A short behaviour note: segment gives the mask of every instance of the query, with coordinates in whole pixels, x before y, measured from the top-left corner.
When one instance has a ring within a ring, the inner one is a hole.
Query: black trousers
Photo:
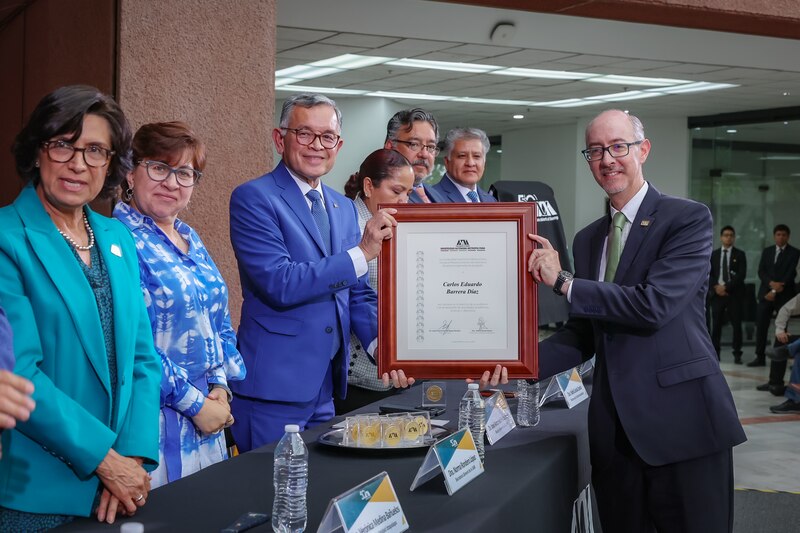
[[[775,302],[765,301],[762,296],[758,303],[756,315],[756,331],[755,335],[756,339],[755,354],[758,360],[764,361],[765,357],[765,351],[767,344],[767,336],[770,323],[773,313],[781,307]],[[781,304],[785,303],[782,299]]]
[[[720,346],[721,333],[723,324],[723,318],[726,310],[733,329],[733,342],[732,347],[734,356],[738,358],[742,353],[742,330],[743,300],[737,295],[721,296],[715,295],[710,299],[711,331],[712,342],[719,360],[721,351]]]
[[[619,533],[731,533],[733,526],[733,466],[731,449],[727,448],[710,455],[660,466],[653,466],[644,462],[632,446],[618,417],[608,385],[608,379],[603,361],[598,360],[589,413],[589,433],[592,463],[592,482],[603,532]]]
[[[784,384],[784,378],[788,365],[788,360],[778,361],[773,359],[770,363],[769,384],[780,386]],[[774,344],[775,347],[788,344],[797,340],[800,336],[796,335],[789,335],[789,342],[784,344],[776,340]]]

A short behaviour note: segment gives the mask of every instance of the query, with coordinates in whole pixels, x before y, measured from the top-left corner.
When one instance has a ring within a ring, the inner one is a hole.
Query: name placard
[[[486,421],[486,438],[491,446],[516,427],[516,423],[513,417],[503,392],[497,392],[485,401]]]
[[[347,533],[372,533],[401,532],[407,530],[409,526],[388,474],[384,471],[379,474],[331,500],[320,525],[317,533],[330,533],[341,530]]]
[[[570,409],[585,400],[589,397],[577,368],[571,370],[563,373],[556,376],[556,381],[567,405]]]
[[[431,446],[410,488],[411,492],[440,473],[444,474],[445,485],[449,496],[453,494],[485,471],[477,451],[471,433],[465,428],[438,441]]]

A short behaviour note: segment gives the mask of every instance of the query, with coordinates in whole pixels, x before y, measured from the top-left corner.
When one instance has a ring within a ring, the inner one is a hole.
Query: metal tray
[[[449,432],[445,429],[440,427],[433,427],[432,432],[434,436],[426,436],[422,443],[413,445],[406,446],[373,448],[352,446],[343,444],[344,428],[333,429],[322,434],[318,437],[317,442],[324,445],[342,449],[355,450],[360,452],[373,453],[383,453],[387,452],[392,453],[398,452],[400,453],[420,450],[429,448],[437,440],[435,436],[443,436]]]

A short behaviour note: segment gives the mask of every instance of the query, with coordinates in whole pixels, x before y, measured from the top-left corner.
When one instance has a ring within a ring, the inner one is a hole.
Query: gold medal
[[[396,447],[400,445],[401,439],[400,428],[399,424],[395,423],[389,423],[384,428],[384,443],[388,446],[392,447]]]
[[[365,446],[375,446],[380,439],[380,422],[375,422],[373,423],[366,424],[361,427],[361,436],[360,443]]]
[[[417,426],[419,435],[423,435],[427,434],[428,430],[428,422],[425,416],[417,416],[414,420]]]
[[[429,401],[434,402],[438,402],[442,399],[443,395],[443,391],[441,387],[437,385],[432,385],[426,389],[426,396]]]
[[[404,430],[404,438],[406,441],[415,442],[419,438],[420,432],[420,426],[417,419],[413,419],[405,423]],[[423,418],[422,416],[417,418]]]

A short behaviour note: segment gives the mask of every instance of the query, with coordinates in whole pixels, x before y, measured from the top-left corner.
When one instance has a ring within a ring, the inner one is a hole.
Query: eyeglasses
[[[612,157],[616,158],[623,157],[629,154],[630,146],[642,144],[643,140],[627,143],[616,143],[606,147],[593,147],[580,151],[589,162],[602,159],[604,152],[608,152]]]
[[[139,160],[137,164],[145,164],[147,175],[152,181],[162,182],[168,179],[170,175],[174,173],[176,177],[177,184],[182,187],[194,187],[202,176],[201,172],[195,169],[188,167],[184,167],[174,168],[160,161],[146,160]]]
[[[55,141],[46,141],[41,143],[45,149],[49,159],[55,162],[66,163],[72,160],[76,152],[82,152],[82,154],[85,164],[91,167],[102,167],[106,165],[115,152],[96,145],[91,145],[84,148],[77,148],[72,144],[62,140]]]
[[[423,144],[417,141],[408,141],[396,139],[391,140],[398,143],[405,144],[408,148],[414,152],[418,152],[422,149],[432,155],[436,156],[440,151],[436,144]]]
[[[320,140],[320,144],[325,148],[330,149],[335,148],[339,141],[340,136],[332,133],[326,133],[318,134],[306,129],[282,128],[287,131],[294,133],[299,144],[306,146],[313,144],[318,137]]]

